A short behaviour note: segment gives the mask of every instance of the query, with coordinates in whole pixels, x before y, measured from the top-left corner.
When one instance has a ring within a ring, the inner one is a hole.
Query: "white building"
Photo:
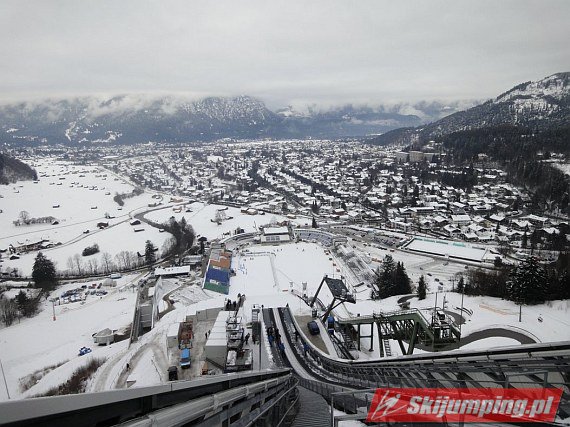
[[[286,227],[265,227],[260,238],[261,243],[278,243],[289,242],[291,239],[288,228]]]

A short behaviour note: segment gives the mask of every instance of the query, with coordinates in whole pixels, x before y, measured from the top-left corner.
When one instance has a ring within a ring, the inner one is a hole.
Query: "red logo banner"
[[[506,423],[539,422],[553,422],[555,417],[562,393],[562,389],[552,388],[540,388],[508,389],[496,388],[484,389],[462,388],[449,389],[437,388],[428,389],[414,388],[378,388],[373,398],[366,422],[440,422],[491,423],[502,422]]]

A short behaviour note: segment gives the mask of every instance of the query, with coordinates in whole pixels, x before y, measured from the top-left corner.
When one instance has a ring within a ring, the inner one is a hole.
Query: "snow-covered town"
[[[185,148],[150,145],[136,148],[136,153],[122,147],[118,150],[108,147],[75,152],[70,148],[64,155],[73,165],[39,178],[49,179],[55,190],[101,192],[107,196],[108,205],[91,204],[87,217],[101,219],[89,227],[115,226],[124,219],[137,214],[133,209],[160,208],[173,204],[171,213],[188,219],[193,215],[189,202],[217,203],[236,208],[252,216],[265,213],[285,217],[294,222],[298,216],[306,222],[315,217],[319,223],[373,224],[376,228],[443,239],[451,239],[491,246],[489,251],[503,261],[521,258],[540,248],[540,256],[549,259],[556,256],[555,250],[564,249],[569,221],[564,215],[546,216],[529,211],[530,194],[505,181],[506,173],[484,158],[467,171],[446,165],[445,155],[434,142],[431,152],[402,152],[356,143],[336,143],[328,141],[283,141],[278,142],[226,142]],[[51,245],[64,242],[60,240],[42,243],[29,233],[21,233],[24,238],[16,241],[5,242],[4,246]],[[46,216],[51,222],[58,221],[56,206],[60,205],[56,191],[53,200],[46,201],[54,209]],[[133,186],[146,189],[145,194],[132,201],[128,199]],[[125,207],[119,206],[112,200],[118,194],[124,196]],[[16,222],[20,211],[28,212],[23,205],[19,212],[6,211]],[[88,161],[100,166],[83,169],[77,165]],[[152,236],[159,248],[165,238]],[[85,172],[90,174],[91,182],[85,179]],[[126,225],[115,229],[130,230]],[[88,232],[89,225],[81,231]]]
[[[556,254],[548,235],[566,232],[567,220],[525,213],[527,194],[503,181],[501,170],[473,167],[481,183],[466,191],[430,180],[431,170],[441,173],[442,164],[399,157],[401,153],[353,145],[347,161],[334,160],[337,144],[322,142],[319,149],[326,155],[312,158],[303,141],[224,143],[214,147],[199,160],[190,148],[180,163],[182,149],[152,149],[133,158],[109,154],[92,163],[74,160],[73,153],[24,157],[38,172],[38,179],[2,187],[1,242],[2,299],[16,298],[21,291],[33,299],[38,291],[30,286],[33,266],[39,251],[53,262],[60,276],[60,285],[41,299],[36,316],[18,316],[0,330],[0,355],[6,384],[0,391],[3,400],[43,395],[65,383],[77,369],[95,360],[99,363],[84,386],[87,392],[163,384],[174,378],[187,379],[238,371],[270,369],[280,366],[280,352],[271,328],[277,325],[264,311],[287,306],[299,327],[295,337],[331,359],[370,360],[454,349],[465,351],[570,340],[569,300],[556,300],[525,306],[501,298],[464,292],[471,273],[517,262],[534,253],[547,261]],[[430,332],[436,323],[441,330],[431,343],[418,337],[417,345],[399,340],[395,323],[390,331],[373,326],[396,313],[417,316]],[[405,268],[412,293],[378,298],[378,278],[388,259]],[[182,253],[173,252],[173,235],[162,225],[183,220],[193,228],[194,244]],[[424,299],[417,296],[420,277],[427,285]],[[428,174],[423,178],[412,174],[416,170]],[[95,247],[96,253],[85,255],[85,249]],[[153,254],[149,264],[148,242]],[[310,324],[317,325],[315,336]]]

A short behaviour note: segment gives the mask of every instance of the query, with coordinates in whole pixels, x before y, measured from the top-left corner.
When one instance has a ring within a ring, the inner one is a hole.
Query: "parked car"
[[[178,368],[175,366],[170,366],[168,369],[168,380],[170,381],[174,381],[178,380]]]
[[[90,348],[86,347],[81,347],[79,351],[79,356],[85,355],[86,354],[91,353],[92,350]]]
[[[181,350],[180,357],[180,365],[182,369],[190,368],[191,364],[191,359],[190,350],[186,348],[185,348]]]
[[[311,335],[316,335],[320,333],[320,330],[316,321],[313,320],[313,321],[308,322],[307,325],[309,331]]]

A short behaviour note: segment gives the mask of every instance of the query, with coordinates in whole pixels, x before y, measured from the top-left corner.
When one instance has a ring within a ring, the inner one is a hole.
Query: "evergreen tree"
[[[427,286],[424,276],[422,275],[419,280],[418,282],[418,286],[417,291],[419,300],[423,300],[426,298]]]
[[[534,251],[537,247],[538,243],[540,242],[540,238],[538,233],[536,229],[531,233],[531,249]]]
[[[396,267],[394,274],[394,281],[395,295],[399,295],[408,294],[412,292],[411,287],[411,282],[408,275],[402,262],[397,262]]]
[[[165,224],[164,225],[165,230],[171,233],[176,240],[176,244],[174,250],[176,254],[181,258],[187,249],[191,248],[194,242],[196,236],[194,230],[192,226],[186,222],[184,216],[179,222],[172,218],[170,219],[169,223]]]
[[[464,293],[467,295],[473,295],[475,292],[473,284],[469,280],[465,283],[464,288]]]
[[[520,196],[517,196],[513,203],[512,208],[514,211],[518,211],[520,207],[521,201],[521,200]]]
[[[464,277],[462,276],[460,276],[457,286],[457,292],[459,293],[463,293],[465,289],[465,284]]]
[[[412,292],[411,287],[411,282],[402,262],[395,263],[391,255],[386,255],[380,267],[376,271],[376,284],[378,288],[378,296],[381,298],[385,298],[396,295],[408,294]]]
[[[391,255],[386,255],[382,263],[379,276],[377,278],[377,283],[379,291],[379,298],[386,298],[395,294],[394,291],[394,279],[395,265],[393,259]]]
[[[535,257],[529,257],[515,268],[511,276],[511,280],[507,286],[507,295],[509,299],[519,304],[536,304],[544,302],[547,296],[549,285],[548,276],[546,270],[538,261]]]
[[[311,208],[311,209],[314,214],[318,214],[319,211],[319,207],[315,199],[312,203]]]
[[[313,215],[312,222],[312,228],[318,228],[318,225],[315,217]]]
[[[54,289],[57,284],[57,280],[55,267],[52,261],[47,258],[40,252],[36,256],[32,271],[32,278],[34,281],[35,287],[40,288],[44,291],[48,291]]]
[[[521,246],[523,249],[526,249],[528,244],[528,239],[527,232],[525,231],[522,237],[522,241]]]
[[[22,316],[29,317],[33,316],[36,313],[38,304],[39,303],[38,299],[28,297],[27,293],[22,290],[16,295],[15,300],[19,310]]]
[[[27,294],[22,290],[16,295],[15,299],[18,309],[23,316],[25,316],[26,315],[27,307],[29,303],[29,298]]]
[[[146,240],[145,251],[145,263],[149,266],[150,266],[156,261],[156,257],[154,249],[155,249],[154,246],[150,240]]]

